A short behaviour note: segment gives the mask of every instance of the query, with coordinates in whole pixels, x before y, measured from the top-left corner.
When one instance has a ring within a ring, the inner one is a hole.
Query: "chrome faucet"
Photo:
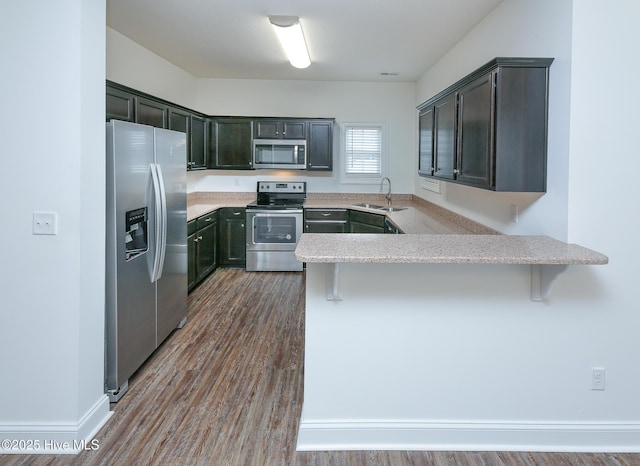
[[[386,195],[387,205],[391,207],[392,202],[391,191],[391,182],[389,178],[388,177],[384,177],[381,181],[380,186],[380,192],[382,192],[383,186],[385,179],[388,183],[388,190]]]

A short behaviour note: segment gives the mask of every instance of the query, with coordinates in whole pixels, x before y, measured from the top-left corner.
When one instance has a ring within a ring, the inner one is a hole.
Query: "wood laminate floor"
[[[295,445],[303,391],[304,273],[252,273],[237,269],[220,269],[190,294],[187,326],[173,334],[131,379],[129,391],[119,402],[111,406],[115,414],[97,435],[99,449],[72,456],[36,455],[0,456],[1,465],[254,465],[259,466],[282,465],[394,465],[640,465],[640,454],[591,454],[569,453],[382,451],[320,452],[295,452]]]

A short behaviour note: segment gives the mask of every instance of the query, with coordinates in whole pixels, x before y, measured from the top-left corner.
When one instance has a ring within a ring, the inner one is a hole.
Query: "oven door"
[[[301,209],[277,210],[255,210],[247,209],[247,251],[294,251],[300,237],[302,230],[303,214]]]
[[[302,231],[303,216],[302,209],[288,210],[259,210],[247,209],[246,266],[246,271],[303,271],[304,264],[295,258],[295,250]]]

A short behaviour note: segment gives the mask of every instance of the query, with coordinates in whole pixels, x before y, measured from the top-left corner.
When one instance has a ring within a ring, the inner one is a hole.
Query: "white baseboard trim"
[[[640,452],[640,423],[551,423],[547,424],[533,423],[476,422],[462,423],[405,422],[312,422],[302,419],[300,423],[296,450],[301,451],[361,450],[421,450],[444,451],[528,451],[551,452]]]
[[[0,454],[76,454],[84,450],[95,450],[99,448],[99,443],[92,439],[113,414],[109,409],[109,400],[107,395],[103,395],[85,415],[85,416],[76,423],[59,423],[28,424],[22,423],[0,424]]]

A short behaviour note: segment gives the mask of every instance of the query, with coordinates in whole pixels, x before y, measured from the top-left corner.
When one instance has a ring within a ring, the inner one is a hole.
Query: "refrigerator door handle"
[[[162,175],[158,164],[151,163],[150,166],[154,199],[155,221],[155,247],[152,272],[151,275],[151,282],[155,282],[161,277],[164,259],[164,249],[166,233],[166,208],[164,186],[162,182]]]
[[[164,181],[164,178],[160,164],[156,164],[156,168],[158,177],[160,192],[161,216],[161,220],[159,256],[160,256],[158,270],[156,280],[161,278],[165,261],[167,242],[168,226],[167,203],[166,193]]]

